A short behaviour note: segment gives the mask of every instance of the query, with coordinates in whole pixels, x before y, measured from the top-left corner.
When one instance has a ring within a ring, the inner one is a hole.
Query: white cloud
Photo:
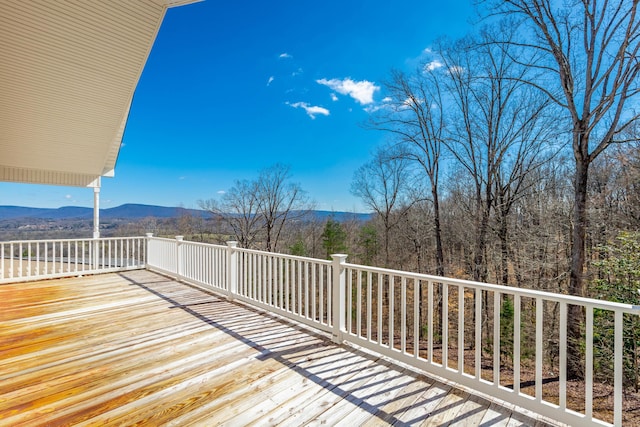
[[[299,68],[293,72],[292,73],[291,75],[294,77],[303,73],[303,69],[301,68]]]
[[[427,71],[432,71],[436,69],[440,68],[445,65],[440,61],[441,60],[435,59],[425,65],[424,69]]]
[[[285,59],[288,58],[293,58],[293,56],[285,52],[286,53],[281,53],[279,56],[279,58]]]
[[[223,195],[227,193],[226,192],[225,190],[220,190],[216,192],[218,193],[217,194]]]
[[[334,94],[336,93],[331,93],[330,96],[333,102],[334,101],[338,101],[338,97]]]
[[[423,54],[429,54],[433,53],[432,49],[429,47],[428,47],[423,50]]]
[[[267,83],[267,86],[271,86],[270,85],[275,79],[275,77],[274,76],[270,76]]]
[[[460,66],[451,66],[450,68],[449,66],[448,72],[453,75],[460,75],[464,73],[464,68]]]
[[[73,197],[69,194],[68,194],[66,195],[65,196],[66,199],[70,199]]]
[[[365,105],[373,103],[373,94],[381,88],[372,82],[364,80],[365,81],[355,81],[349,78],[341,79],[320,79],[315,81],[318,83],[327,86],[332,89],[341,94],[350,96],[362,105]]]
[[[185,176],[181,176],[177,179],[181,180],[185,180],[187,178]]]
[[[392,98],[386,95],[381,101],[368,106],[363,109],[369,113],[374,113],[380,110],[385,110],[392,111],[403,110],[409,108],[413,102],[412,100],[408,98],[398,105],[399,104],[394,103]]]
[[[364,110],[368,113],[373,113],[383,109],[388,109],[388,106],[385,104],[382,104],[378,105],[371,105],[364,108]]]
[[[311,119],[315,119],[317,114],[318,115],[330,116],[330,111],[324,107],[316,106],[312,106],[307,103],[303,102],[289,103],[286,104],[294,108],[300,108],[304,109]]]
[[[405,106],[409,107],[423,103],[414,98],[406,98],[403,103]]]

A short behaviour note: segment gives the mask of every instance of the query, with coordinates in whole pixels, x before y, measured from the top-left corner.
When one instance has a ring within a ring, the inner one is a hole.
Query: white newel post
[[[99,238],[95,238],[91,241],[92,249],[93,264],[92,266],[94,270],[98,269],[100,265],[99,261],[100,255],[100,240]]]
[[[237,252],[236,250],[238,242],[236,241],[227,241],[227,298],[232,301],[237,293],[237,282],[238,278],[237,265]]]
[[[184,271],[183,266],[183,261],[184,263],[182,248],[183,236],[176,236],[176,276],[177,280],[181,280],[183,271]]]
[[[99,216],[100,206],[99,202],[100,198],[100,186],[93,187],[94,193],[94,206],[93,215],[94,213],[93,222],[93,238],[96,239],[100,238],[100,227]]]
[[[145,253],[144,258],[145,268],[149,269],[148,268],[149,264],[150,256],[151,238],[153,237],[153,233],[146,233],[145,246]]]
[[[340,345],[343,341],[343,334],[345,329],[346,291],[346,275],[344,265],[348,256],[345,254],[332,254],[332,321],[333,325],[332,340]]]

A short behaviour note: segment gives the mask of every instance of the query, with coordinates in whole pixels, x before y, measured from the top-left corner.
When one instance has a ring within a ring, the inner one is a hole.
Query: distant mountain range
[[[84,207],[66,206],[55,209],[51,208],[35,208],[15,206],[0,206],[0,220],[24,218],[50,219],[54,220],[63,219],[91,219],[93,216],[93,209]],[[177,217],[181,215],[186,211],[193,215],[209,216],[207,212],[198,210],[135,204],[125,204],[114,208],[100,209],[100,217],[103,219],[139,219],[148,217],[165,218]]]
[[[131,220],[151,217],[160,218],[174,218],[187,214],[207,218],[211,216],[209,212],[202,210],[138,204],[125,204],[114,208],[100,209],[100,218],[105,220],[112,219],[122,219]],[[55,209],[51,208],[36,208],[16,206],[0,206],[0,220],[23,219],[31,218],[52,220],[73,219],[91,219],[93,215],[93,208],[68,206]],[[321,220],[331,217],[338,221],[356,220],[365,221],[371,218],[372,214],[361,213],[336,212],[315,210],[310,212],[315,218]]]

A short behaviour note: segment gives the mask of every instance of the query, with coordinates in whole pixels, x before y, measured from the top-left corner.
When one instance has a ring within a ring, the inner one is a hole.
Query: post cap
[[[348,254],[331,254],[331,258],[334,260],[337,260],[341,262],[345,262],[348,256]]]

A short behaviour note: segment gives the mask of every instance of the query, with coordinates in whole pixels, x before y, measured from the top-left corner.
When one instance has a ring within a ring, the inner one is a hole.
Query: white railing
[[[326,331],[332,331],[332,314],[331,261],[285,255],[267,252],[237,248],[234,242],[229,242],[228,246],[215,245],[184,241],[181,235],[174,239],[158,238],[149,236],[147,268],[226,294],[230,299],[237,299],[320,329]]]
[[[343,263],[340,287],[345,286],[346,302],[344,340],[375,351],[415,367],[570,425],[622,425],[623,373],[623,325],[625,320],[638,319],[640,307],[572,296],[445,278]],[[611,319],[612,327],[604,329],[612,335],[612,359],[603,362],[613,364],[613,418],[607,422],[594,418],[595,347],[594,330],[594,316],[597,312],[599,319]],[[575,307],[585,315],[585,338],[574,346],[584,346],[584,393],[576,403],[576,396],[567,394],[568,308]],[[558,354],[553,375],[542,371],[550,364],[546,354]],[[553,376],[558,390],[545,390],[544,385]],[[523,355],[532,362],[524,364]]]
[[[152,270],[171,275],[177,279],[200,285],[221,292],[228,292],[227,261],[228,250],[226,246],[222,246],[185,241],[178,235],[176,239],[158,238],[148,234],[148,247],[147,268]]]
[[[14,282],[108,272],[144,268],[146,255],[146,243],[144,237],[132,237],[130,238],[71,239],[16,241],[0,242],[0,283]]]
[[[278,254],[253,250],[235,248],[231,246],[232,253],[236,258],[230,260],[231,270],[236,269],[236,285],[232,288],[234,297],[262,308],[328,332],[333,331],[332,316],[332,278],[331,261]]]
[[[143,238],[18,241],[0,243],[0,283],[112,271],[145,267],[203,287],[330,333],[336,342],[355,344],[485,394],[536,412],[563,423],[583,426],[622,425],[622,409],[624,370],[629,367],[629,352],[625,351],[630,325],[639,322],[640,307],[604,301],[351,264],[346,262],[347,255],[333,255],[330,261],[237,248],[235,241],[223,246],[184,241],[180,235],[175,240],[148,236]],[[582,393],[568,392],[568,349],[578,347],[583,358],[584,377]],[[604,420],[595,417],[598,396],[594,396],[594,385],[612,384],[613,404],[608,408],[611,418]],[[569,312],[583,315],[584,335],[577,344],[568,339]]]
[[[223,246],[186,242],[179,236],[175,239],[149,238],[147,267],[225,294],[228,298],[239,300],[331,333],[336,342],[348,342],[374,351],[419,369],[570,425],[622,425],[623,371],[623,324],[640,315],[640,307],[571,296],[350,264],[346,262],[346,255],[333,255],[333,261],[322,260],[237,248],[235,241]],[[594,415],[594,385],[598,380],[594,363],[598,349],[594,340],[594,331],[603,326],[594,324],[595,317],[599,319],[611,318],[611,326],[606,333],[612,335],[611,359],[604,362],[611,364],[613,391],[612,420],[599,420]],[[569,345],[580,345],[584,359],[584,393],[577,397],[567,391],[567,350]],[[570,306],[584,314],[585,336],[580,343],[570,344],[567,333]],[[555,362],[547,360],[549,354],[556,355]],[[551,366],[556,372],[544,372]]]

